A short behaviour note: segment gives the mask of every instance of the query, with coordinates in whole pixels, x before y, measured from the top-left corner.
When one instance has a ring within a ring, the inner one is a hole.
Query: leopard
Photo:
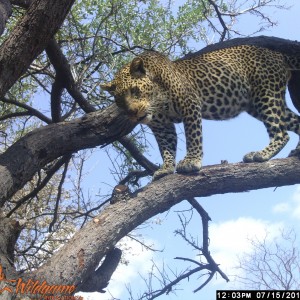
[[[154,173],[153,178],[155,180],[175,172],[183,174],[190,174],[197,173],[201,170],[203,153],[202,146],[202,119],[213,120],[227,120],[238,116],[241,112],[245,112],[263,123],[269,136],[269,143],[263,150],[250,152],[243,157],[244,163],[268,161],[281,151],[289,139],[288,130],[300,135],[300,117],[287,106],[285,98],[287,85],[294,70],[300,70],[300,56],[292,56],[262,47],[251,45],[239,45],[231,47],[172,61],[165,55],[155,51],[147,51],[137,56],[118,71],[112,81],[100,85],[103,90],[108,92],[113,96],[116,103],[132,122],[146,124],[152,131],[156,139],[163,161],[162,166]],[[186,140],[186,156],[176,165],[177,137],[175,123],[183,123]],[[295,148],[289,156],[300,155],[300,140]]]

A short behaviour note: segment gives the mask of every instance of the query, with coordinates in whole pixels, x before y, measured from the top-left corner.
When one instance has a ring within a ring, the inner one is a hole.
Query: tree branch
[[[54,81],[52,85],[51,92],[51,113],[52,121],[56,123],[60,121],[61,121],[61,97],[64,90],[63,79],[61,75],[56,74]]]
[[[20,101],[9,99],[4,97],[0,99],[1,102],[11,104],[24,109],[27,110],[27,114],[25,115],[29,115],[34,116],[38,118],[44,122],[48,124],[52,123],[52,120],[37,110],[28,105],[24,103],[18,102]]]
[[[58,188],[57,194],[55,207],[54,209],[53,218],[50,224],[49,225],[49,232],[51,232],[53,231],[53,227],[57,220],[57,216],[59,205],[60,200],[61,202],[61,197],[63,184],[66,178],[67,173],[70,160],[71,160],[72,155],[68,155],[66,158],[66,160],[63,172],[61,178]]]
[[[221,25],[223,29],[222,33],[220,32],[219,31],[220,37],[220,41],[224,41],[226,36],[226,33],[228,33],[228,28],[224,20],[223,19],[222,15],[219,9],[219,6],[212,0],[208,0],[208,1],[213,7],[215,11]]]
[[[107,287],[108,284],[111,277],[119,264],[120,260],[121,260],[122,252],[119,248],[114,248],[108,252],[103,262],[99,268],[88,277],[86,281],[82,283],[78,286],[78,290],[82,291],[83,292],[98,292],[102,293],[106,292],[103,289]]]
[[[43,180],[28,194],[23,197],[14,203],[16,204],[14,208],[13,208],[7,213],[6,217],[8,218],[21,206],[26,202],[34,198],[47,184],[56,172],[70,159],[70,155],[64,155],[63,157],[59,159],[56,163],[47,170],[47,174]]]
[[[50,1],[46,0],[35,0],[29,7],[24,16],[11,33],[7,40],[0,46],[0,98],[4,96],[11,87],[16,81],[28,68],[32,62],[45,48],[54,34],[57,32],[75,0],[54,0]]]
[[[153,174],[158,168],[158,166],[154,164],[144,156],[141,153],[134,143],[128,137],[124,136],[118,139],[118,140],[130,153],[135,159],[149,174]]]
[[[56,73],[60,80],[73,98],[86,113],[93,112],[96,110],[85,98],[79,90],[75,81],[72,74],[69,64],[67,60],[56,41],[52,39],[46,49],[46,52],[52,65],[54,66]]]
[[[232,192],[241,192],[256,189],[300,183],[300,160],[296,158],[288,158],[261,163],[255,163],[247,164],[243,163],[209,166],[203,168],[200,174],[187,176],[176,174],[167,176],[150,184],[145,188],[128,197],[126,201],[120,201],[104,209],[97,217],[78,232],[73,237],[67,244],[54,254],[47,264],[38,269],[35,274],[36,278],[51,280],[51,284],[60,284],[65,283],[78,285],[80,280],[85,281],[95,269],[99,262],[120,239],[152,216],[167,210],[184,199],[194,197],[201,197]],[[78,259],[78,253],[81,253],[81,263]]]
[[[4,201],[10,197],[32,178],[34,174],[46,164],[63,155],[75,152],[82,149],[95,147],[100,145],[104,146],[129,133],[136,125],[125,118],[121,110],[114,104],[104,110],[89,114],[79,119],[75,119],[69,122],[56,123],[34,130],[19,140],[9,148],[0,157],[0,205],[3,205]]]
[[[6,23],[12,12],[11,4],[9,0],[2,0],[0,3],[0,34],[1,36],[5,28]]]
[[[0,233],[1,237],[0,242],[0,267],[4,268],[7,276],[12,276],[17,275],[13,266],[14,258],[14,247],[20,233],[24,226],[24,221],[17,221],[12,219],[6,218],[0,212]]]

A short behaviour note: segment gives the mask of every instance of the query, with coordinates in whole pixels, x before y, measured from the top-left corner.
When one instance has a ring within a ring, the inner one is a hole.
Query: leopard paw
[[[161,178],[170,174],[173,174],[175,169],[174,167],[165,168],[163,167],[154,172],[153,177],[153,181],[157,180]]]
[[[201,160],[197,158],[198,159],[192,158],[185,158],[179,162],[176,168],[176,171],[179,173],[198,173],[201,168]]]
[[[270,159],[270,157],[264,154],[263,151],[259,151],[257,152],[251,152],[247,154],[243,157],[243,161],[246,163],[253,162],[262,162],[266,161]]]

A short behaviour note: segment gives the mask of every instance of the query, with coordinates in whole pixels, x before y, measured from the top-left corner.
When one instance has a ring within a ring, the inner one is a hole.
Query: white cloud
[[[272,211],[275,213],[287,213],[291,211],[292,209],[291,205],[289,204],[291,203],[286,202],[282,202],[277,204],[272,208]]]
[[[230,277],[236,274],[237,270],[235,268],[238,264],[238,256],[251,251],[251,240],[262,240],[265,238],[272,239],[280,234],[279,229],[284,225],[281,223],[271,223],[267,221],[250,218],[244,218],[243,217],[218,224],[212,224],[210,227],[210,240],[211,242],[210,249],[216,262],[220,265],[221,270],[225,272]],[[217,284],[225,282],[221,279],[214,282]]]
[[[107,293],[79,293],[78,295],[83,296],[85,300],[110,300],[114,297],[116,298],[121,297],[128,284],[133,281],[139,280],[140,274],[145,276],[150,270],[152,266],[151,259],[153,255],[152,251],[146,249],[139,243],[127,237],[125,237],[120,241],[121,245],[121,249],[125,247],[125,255],[123,259],[128,263],[124,264],[120,264],[117,269],[114,273],[110,281],[108,288],[105,289]],[[149,240],[145,240],[146,245],[153,244],[153,242]]]

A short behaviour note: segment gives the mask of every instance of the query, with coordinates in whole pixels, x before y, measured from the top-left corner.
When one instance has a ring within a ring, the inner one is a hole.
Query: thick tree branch
[[[54,0],[50,1],[46,0],[35,0],[30,5],[23,18],[14,29],[7,40],[0,46],[0,97],[3,97],[20,76],[26,71],[32,62],[46,47],[50,40],[60,27],[75,0]]]
[[[136,125],[125,118],[122,112],[118,109],[116,105],[111,105],[107,109],[89,114],[79,119],[75,119],[69,122],[64,122],[53,124],[34,130],[18,141],[0,156],[0,204],[3,205],[4,201],[10,197],[28,181],[32,178],[34,174],[46,164],[59,157],[66,154],[75,152],[82,149],[95,147],[100,145],[104,146],[116,140],[121,136],[128,134]]]
[[[16,274],[13,264],[14,260],[14,247],[20,233],[24,226],[24,221],[18,221],[4,217],[0,211],[0,268],[4,269],[7,276],[13,278]]]
[[[51,113],[52,121],[56,123],[61,121],[61,97],[63,93],[64,89],[63,81],[62,77],[57,74],[54,81],[52,85],[51,94]]]
[[[94,271],[98,263],[106,254],[120,239],[149,218],[167,210],[174,205],[184,199],[195,197],[201,197],[232,192],[243,192],[248,190],[300,183],[300,160],[296,158],[286,158],[288,159],[274,160],[263,163],[255,163],[247,164],[243,163],[209,166],[203,168],[200,174],[187,176],[178,174],[170,175],[152,183],[132,196],[128,196],[127,201],[121,201],[109,206],[99,215],[82,229],[43,266],[34,274],[38,279],[46,278],[53,280],[52,284],[66,283],[78,285],[81,280],[85,281]],[[77,258],[80,252],[80,260]],[[54,274],[60,274],[59,278]]]
[[[9,0],[1,0],[0,5],[0,34],[1,36],[5,28],[6,23],[12,12],[11,4]]]

